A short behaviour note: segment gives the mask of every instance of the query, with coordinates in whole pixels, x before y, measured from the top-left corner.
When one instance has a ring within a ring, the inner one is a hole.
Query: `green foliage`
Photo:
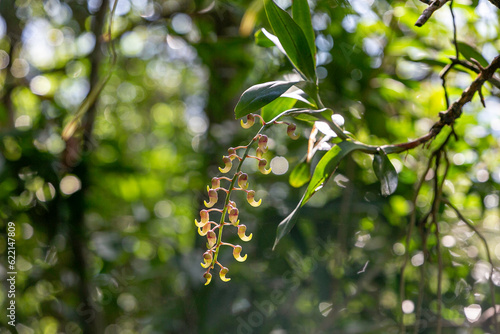
[[[308,30],[307,38],[301,28],[290,16],[290,15],[280,8],[271,0],[265,0],[265,9],[271,26],[279,41],[274,40],[270,38],[278,47],[283,49],[285,53],[299,73],[303,75],[306,80],[316,82],[316,76],[314,54],[310,51],[314,50],[310,46],[310,40],[313,36],[310,35]],[[301,15],[299,17],[301,23],[306,20]],[[305,27],[308,29],[307,24]]]
[[[392,194],[396,191],[398,183],[398,175],[394,167],[391,162],[385,153],[381,151],[378,155],[374,155],[373,164],[373,168],[377,177],[380,181],[381,185],[381,194],[384,196],[388,196]]]
[[[236,118],[240,118],[261,108],[278,98],[297,82],[273,81],[253,86],[245,91],[242,95],[235,108],[235,114]]]

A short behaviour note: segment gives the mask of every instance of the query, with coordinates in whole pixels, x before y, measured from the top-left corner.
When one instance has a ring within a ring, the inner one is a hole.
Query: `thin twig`
[[[422,307],[424,294],[425,281],[425,269],[427,261],[427,256],[428,252],[427,249],[428,231],[425,225],[426,225],[428,219],[430,215],[430,212],[425,215],[425,216],[419,223],[421,237],[422,239],[422,249],[424,253],[424,263],[420,267],[420,277],[417,303],[416,310],[415,314],[416,314],[414,329],[413,333],[418,334],[419,330]]]
[[[465,68],[470,70],[478,74],[482,71],[469,61],[451,57],[449,58],[453,63],[458,64]],[[500,81],[497,77],[493,76],[492,77],[488,79],[488,82],[497,88],[500,89]]]
[[[455,206],[446,198],[442,198],[442,202],[449,206],[456,214],[458,218],[466,224],[470,229],[476,233],[481,240],[485,248],[487,256],[488,261],[491,267],[489,278],[489,284],[491,299],[492,306],[494,311],[493,319],[496,333],[500,333],[500,329],[497,318],[497,311],[495,297],[495,285],[493,281],[493,276],[495,267],[492,259],[488,244],[486,239],[478,229],[461,213],[459,209]]]
[[[459,50],[457,40],[457,30],[455,17],[453,9],[453,0],[451,0],[449,8],[451,13],[453,26],[453,42],[455,49],[456,55],[456,59],[459,59]]]
[[[432,15],[435,11],[442,7],[448,0],[435,0],[430,3],[430,4],[423,12],[415,24],[415,26],[420,27],[424,25]]]
[[[407,233],[406,238],[406,248],[405,257],[401,268],[399,293],[400,297],[400,308],[402,305],[402,303],[405,299],[405,273],[406,267],[409,261],[410,251],[409,247],[412,233],[416,222],[416,203],[418,195],[423,184],[426,176],[431,167],[433,157],[432,155],[429,159],[427,166],[425,170],[420,178],[416,188],[414,197],[412,202],[413,204],[413,210],[410,218],[410,222]],[[406,330],[403,319],[403,315],[402,314],[400,325],[400,333],[404,334]]]

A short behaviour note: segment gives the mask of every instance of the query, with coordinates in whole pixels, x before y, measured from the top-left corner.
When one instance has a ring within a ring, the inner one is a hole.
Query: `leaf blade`
[[[388,196],[395,192],[397,188],[398,182],[398,176],[397,172],[394,167],[385,153],[381,152],[377,155],[374,155],[373,166],[374,171],[377,177],[381,183],[381,192],[383,196]]]
[[[299,188],[301,187],[308,182],[311,178],[309,164],[304,161],[295,166],[290,175],[289,180],[290,185],[295,188]]]
[[[473,58],[478,61],[481,65],[485,67],[489,65],[488,61],[484,58],[482,54],[474,47],[464,42],[457,41],[457,45],[460,53],[461,54],[466,58],[469,60]]]
[[[287,56],[298,71],[307,79],[316,83],[316,74],[314,62],[314,58],[310,50],[309,44],[304,33],[297,23],[288,15],[288,13],[279,7],[271,0],[265,0],[265,10],[269,21],[274,32]]]
[[[291,109],[295,104],[298,100],[287,97],[281,96],[276,99],[265,106],[261,110],[261,116],[263,117],[264,121],[268,122],[278,115],[284,111]]]
[[[235,108],[235,114],[236,118],[240,118],[263,107],[276,99],[288,90],[292,86],[299,82],[275,81],[265,83],[256,85],[255,85],[246,90],[241,96]]]
[[[274,245],[273,246],[272,250],[274,250],[279,242],[285,235],[289,233],[294,226],[296,221],[296,215],[301,207],[305,196],[305,192],[304,194],[299,202],[295,208],[286,218],[281,221],[277,228],[277,231]]]
[[[313,29],[311,16],[310,12],[310,8],[307,0],[293,0],[292,9],[292,14],[293,18],[302,29],[309,45],[311,53],[313,57],[316,55],[315,34]]]
[[[330,149],[321,159],[315,169],[313,175],[306,191],[302,205],[306,203],[324,184],[336,169],[343,158],[353,151],[362,148],[358,145],[352,142],[346,140],[339,143]]]

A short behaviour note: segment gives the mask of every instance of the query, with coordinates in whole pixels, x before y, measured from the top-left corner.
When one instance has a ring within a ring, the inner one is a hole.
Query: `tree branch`
[[[420,27],[424,25],[432,15],[435,11],[442,7],[445,3],[449,1],[450,0],[435,0],[430,3],[430,4],[423,12],[415,24],[415,26]],[[500,1],[500,0],[494,0],[496,1]]]

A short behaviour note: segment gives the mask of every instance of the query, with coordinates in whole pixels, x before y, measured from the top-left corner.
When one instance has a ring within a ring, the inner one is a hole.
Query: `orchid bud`
[[[223,168],[219,167],[220,172],[222,173],[226,173],[230,171],[232,167],[232,159],[230,157],[226,156],[223,157],[223,161],[225,165],[225,167]]]
[[[209,220],[209,212],[206,210],[201,210],[200,213],[201,220],[199,223],[195,218],[195,225],[198,227],[204,227]]]
[[[229,219],[231,223],[235,226],[237,226],[239,222],[238,219],[239,210],[236,208],[231,208],[229,212]]]
[[[261,149],[263,153],[266,153],[268,149],[267,145],[268,141],[268,137],[265,135],[261,135],[258,141],[258,147]]]
[[[238,235],[242,241],[250,241],[252,238],[253,234],[251,233],[247,236],[245,235],[246,227],[245,225],[239,225],[238,228]]]
[[[299,138],[300,136],[299,134],[295,134],[296,126],[294,123],[290,123],[292,124],[289,124],[287,130],[287,134],[291,139],[295,140]]]
[[[256,150],[256,157],[259,159],[261,159],[264,153],[259,146]]]
[[[247,117],[247,121],[245,124],[242,119],[241,122],[241,124],[242,128],[247,129],[253,126],[255,122],[255,118],[253,114],[248,114]]]
[[[243,189],[247,189],[248,187],[248,175],[245,173],[241,173],[238,178],[238,186]]]
[[[204,236],[209,232],[211,225],[212,224],[208,223],[206,224],[202,227],[200,227],[198,228],[198,232],[200,236]]]
[[[214,231],[208,231],[207,236],[208,243],[208,247],[206,248],[211,248],[215,245],[217,241],[217,237]]]
[[[232,155],[236,155],[236,149],[232,147],[231,146],[228,150],[228,154],[229,156]]]
[[[211,265],[213,257],[211,251],[208,251],[203,254],[204,262],[205,263],[201,263],[201,265],[203,268],[207,268]],[[233,253],[234,255],[234,252]]]
[[[220,187],[220,179],[216,177],[214,177],[213,179],[212,177],[211,184],[211,189],[216,189]]]
[[[207,285],[211,282],[212,276],[211,274],[207,272],[208,273],[206,273],[202,276],[207,280],[205,284],[206,285]]]
[[[255,191],[251,190],[247,192],[247,200],[250,205],[254,207],[257,207],[261,205],[262,200],[260,198],[258,202],[256,202],[254,198],[255,196]]]
[[[209,208],[216,204],[218,200],[218,196],[217,191],[213,189],[209,189],[208,192],[209,200],[208,204],[205,200],[204,203],[207,208]]]
[[[240,245],[236,245],[233,250],[233,255],[235,259],[239,262],[244,262],[246,260],[247,256],[247,254],[244,254],[246,255],[242,257],[240,254],[241,254],[242,248]]]
[[[219,274],[220,275],[220,279],[225,282],[227,282],[231,280],[230,278],[226,278],[225,276],[228,272],[228,268],[224,267],[222,267]]]
[[[267,160],[263,159],[261,159],[258,164],[258,168],[261,173],[267,175],[265,174],[269,174],[271,172],[271,168],[270,167],[267,171],[265,168],[265,167],[267,164]]]

